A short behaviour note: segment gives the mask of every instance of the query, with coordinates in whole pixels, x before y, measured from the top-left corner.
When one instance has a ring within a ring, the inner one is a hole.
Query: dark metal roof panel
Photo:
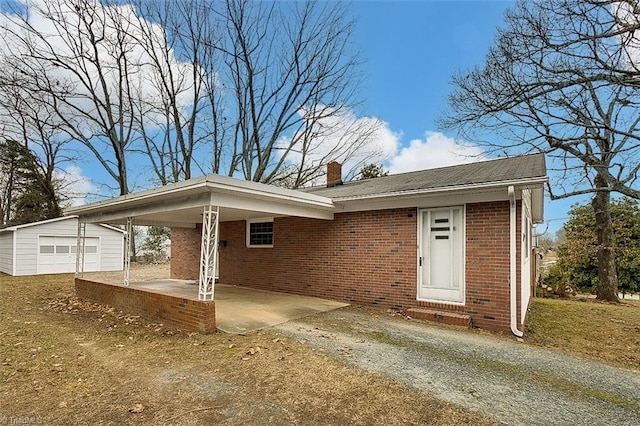
[[[340,198],[371,196],[410,191],[426,190],[459,186],[496,183],[503,181],[523,180],[546,177],[546,171],[544,154],[532,154],[521,156],[504,158],[447,167],[405,173],[358,181],[354,181],[330,188],[319,186],[305,189],[306,192],[335,199]]]

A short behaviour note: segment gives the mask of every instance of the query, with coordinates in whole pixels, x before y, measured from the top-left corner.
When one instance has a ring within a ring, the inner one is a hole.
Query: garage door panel
[[[66,273],[75,272],[76,266],[76,237],[39,236],[38,259],[38,273],[42,274],[53,273]],[[99,271],[99,238],[91,237],[86,237],[85,241],[84,272]]]

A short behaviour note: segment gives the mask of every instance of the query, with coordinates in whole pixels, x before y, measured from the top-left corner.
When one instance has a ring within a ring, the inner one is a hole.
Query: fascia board
[[[295,216],[311,218],[332,220],[335,207],[332,202],[331,208],[318,208],[317,206],[300,203],[292,203],[283,202],[282,198],[276,198],[248,196],[239,197],[237,191],[225,193],[211,192],[209,205],[250,211],[263,212],[268,215],[287,216]]]
[[[294,190],[280,188],[269,185],[238,180],[233,178],[216,176],[205,176],[187,184],[183,182],[152,190],[129,194],[109,200],[69,209],[66,212],[84,216],[110,212],[122,209],[133,209],[146,204],[163,203],[167,200],[183,199],[189,196],[197,196],[204,193],[223,193],[230,194],[244,198],[268,199],[278,202],[297,205],[303,205],[330,211],[335,210],[331,199]]]
[[[304,192],[298,190],[283,188],[258,182],[246,181],[224,176],[218,176],[212,175],[207,182],[208,186],[223,191],[231,191],[235,193],[243,193],[253,196],[274,198],[284,200],[314,204],[323,207],[331,208],[333,206],[331,198],[325,197]]]
[[[483,202],[504,201],[509,199],[505,188],[510,186],[503,182],[499,185],[465,186],[451,187],[447,190],[409,191],[376,197],[353,197],[333,200],[341,211],[346,212],[399,208],[417,207],[422,208],[431,208],[440,206]],[[528,187],[543,188],[542,182],[530,180],[524,181],[520,180],[518,184],[520,188]],[[517,191],[518,197],[522,194]]]
[[[373,210],[405,208],[430,208],[474,203],[500,201],[508,200],[505,188],[495,188],[482,191],[464,192],[456,192],[421,194],[417,195],[400,197],[391,197],[383,199],[365,200],[350,200],[347,202],[336,202],[342,212],[366,211]]]
[[[171,200],[158,199],[154,200],[147,200],[148,202],[144,204],[140,203],[133,203],[129,204],[123,202],[109,206],[104,206],[92,208],[88,208],[86,213],[80,215],[81,222],[90,222],[95,223],[100,222],[111,223],[115,223],[128,217],[133,217],[157,213],[179,209],[198,207],[208,205],[210,198],[206,192],[202,191],[197,195],[175,197]]]
[[[334,197],[332,201],[340,203],[347,203],[351,201],[362,200],[378,200],[409,197],[418,197],[423,195],[442,194],[452,192],[463,192],[505,187],[511,186],[526,187],[542,185],[548,181],[547,177],[533,178],[486,183],[433,188],[402,191],[388,193],[357,196]]]
[[[542,223],[544,220],[544,186],[537,188],[533,188],[531,192],[532,198],[531,202],[532,206],[532,221],[535,223]]]
[[[77,215],[67,215],[60,217],[41,221],[28,223],[9,227],[2,229],[2,231],[14,231],[25,228],[46,224],[77,218]]]
[[[333,201],[329,198],[312,195],[294,190],[285,190],[288,192],[277,192],[265,191],[261,188],[259,189],[237,185],[233,186],[214,184],[208,184],[212,194],[212,199],[217,195],[225,194],[231,197],[235,197],[253,200],[266,200],[293,205],[303,205],[311,207],[318,208],[325,210],[333,210],[334,206]],[[232,207],[230,204],[228,207]]]
[[[127,208],[143,205],[153,199],[159,201],[163,201],[169,199],[174,199],[178,196],[182,197],[204,192],[206,192],[206,182],[202,181],[198,178],[198,182],[193,182],[188,185],[181,185],[183,182],[169,186],[141,192],[129,194],[107,200],[89,204],[70,208],[64,211],[69,213],[84,216],[108,211],[112,211],[119,206],[127,205]]]

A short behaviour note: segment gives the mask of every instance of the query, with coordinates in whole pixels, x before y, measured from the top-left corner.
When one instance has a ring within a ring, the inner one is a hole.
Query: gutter
[[[517,248],[516,243],[517,239],[516,232],[516,198],[514,186],[510,185],[508,188],[508,195],[510,199],[510,274],[509,278],[510,288],[510,327],[513,334],[518,337],[522,337],[524,333],[517,328],[517,286],[516,275],[517,269],[516,258]]]

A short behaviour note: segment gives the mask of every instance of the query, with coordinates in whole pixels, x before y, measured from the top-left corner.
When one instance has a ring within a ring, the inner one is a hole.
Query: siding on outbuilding
[[[0,272],[7,273],[5,274],[13,275],[13,241],[14,231],[8,231],[0,233]]]
[[[77,235],[78,224],[77,217],[74,216],[12,227],[0,232],[0,266],[4,272],[14,275],[31,275],[42,273],[39,269],[40,262],[39,253],[39,239],[43,237],[58,237],[73,242],[74,248]],[[98,242],[98,259],[97,266],[100,271],[117,271],[123,269],[123,233],[118,229],[103,225],[86,223],[86,237]],[[13,265],[13,259],[7,260],[15,251],[15,270],[6,267]],[[76,254],[70,254],[74,259]]]

